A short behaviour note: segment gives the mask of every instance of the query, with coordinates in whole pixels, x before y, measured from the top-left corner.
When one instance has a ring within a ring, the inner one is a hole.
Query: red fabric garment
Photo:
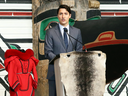
[[[5,52],[5,59],[4,63],[5,65],[5,69],[8,73],[8,80],[10,88],[10,96],[34,96],[34,89],[38,88],[37,87],[38,79],[36,68],[37,63],[38,65],[39,60],[37,60],[34,56],[34,52],[30,49],[28,49],[24,52],[19,51],[19,50],[14,49],[10,49]],[[31,74],[32,72],[33,76]]]

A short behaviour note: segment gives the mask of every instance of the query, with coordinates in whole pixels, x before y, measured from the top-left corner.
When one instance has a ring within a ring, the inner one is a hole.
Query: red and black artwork
[[[106,66],[106,83],[112,82],[114,80],[122,76],[122,75],[128,68],[128,61],[127,57],[128,51],[128,26],[127,28],[128,22],[128,17],[113,17],[111,18],[102,19],[96,20],[78,21],[76,21],[74,26],[80,28],[82,32],[83,42],[83,43],[89,51],[90,50],[100,50],[106,53],[107,57]]]

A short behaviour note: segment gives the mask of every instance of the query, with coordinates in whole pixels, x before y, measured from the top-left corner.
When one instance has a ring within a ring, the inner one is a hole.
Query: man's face
[[[59,21],[59,22],[61,25],[66,27],[69,23],[69,19],[71,16],[71,15],[66,9],[62,8],[60,10],[59,8],[58,16],[57,14]]]

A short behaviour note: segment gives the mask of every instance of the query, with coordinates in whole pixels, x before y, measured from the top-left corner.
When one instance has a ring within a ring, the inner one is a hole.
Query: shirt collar
[[[67,28],[69,33],[69,23],[66,27],[62,26],[59,22],[59,26],[62,34],[64,30],[63,29],[63,28]]]

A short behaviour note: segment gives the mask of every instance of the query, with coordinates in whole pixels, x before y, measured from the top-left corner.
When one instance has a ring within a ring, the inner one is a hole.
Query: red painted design
[[[128,44],[128,40],[112,40],[108,41],[98,42],[94,43],[96,42],[92,42],[91,44],[86,44],[86,48],[88,48],[86,49],[96,47],[100,46],[109,45],[122,44]]]
[[[32,12],[0,12],[0,16],[32,16]]]
[[[85,44],[85,45],[87,49],[90,48],[101,46],[110,45],[123,44],[128,44],[128,39],[116,39],[115,36],[115,32],[113,31],[106,31],[108,32],[104,32],[100,34],[94,42],[92,42]],[[83,51],[85,49],[83,46]]]
[[[128,12],[101,12],[101,16],[128,16]]]
[[[4,66],[3,68],[2,64],[0,64],[0,69],[4,69]]]
[[[0,12],[0,16],[32,16],[32,12]],[[128,12],[101,12],[101,16],[128,16]]]
[[[13,15],[16,16],[21,15],[22,16],[26,15],[27,16],[32,16],[32,12],[13,12]]]
[[[105,33],[101,33],[98,38],[98,41],[111,40],[113,38],[114,34],[113,32],[103,32]]]

